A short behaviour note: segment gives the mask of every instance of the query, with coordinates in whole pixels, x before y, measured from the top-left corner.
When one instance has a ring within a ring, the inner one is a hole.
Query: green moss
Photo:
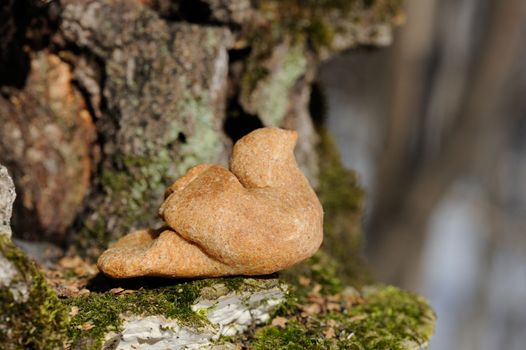
[[[52,349],[61,348],[65,337],[65,327],[67,323],[67,316],[64,308],[53,291],[47,284],[43,276],[18,248],[5,236],[0,233],[0,254],[13,264],[20,274],[19,281],[14,281],[28,286],[29,295],[27,301],[15,300],[8,288],[0,288],[0,343],[4,345],[6,349]]]
[[[206,292],[213,285],[224,285],[228,291],[242,292],[253,291],[277,285],[276,279],[248,279],[240,277],[224,278],[179,281],[167,280],[140,280],[134,282],[144,286],[132,294],[116,295],[110,291],[100,292],[92,292],[89,296],[65,299],[63,303],[66,308],[78,307],[78,314],[72,318],[67,330],[68,337],[73,344],[82,344],[82,348],[99,349],[102,345],[106,334],[112,331],[117,332],[122,329],[123,316],[130,315],[160,315],[177,320],[182,324],[197,327],[208,322],[203,314],[192,312],[191,307],[199,296]],[[104,284],[108,281],[102,280],[96,284]],[[169,285],[154,285],[159,283],[163,284],[172,283]],[[92,325],[92,329],[85,325]]]
[[[206,119],[206,114],[201,103],[193,102],[188,102],[187,107],[196,115],[200,115],[202,119],[195,121],[195,133],[180,145],[177,152],[171,150],[166,146],[147,145],[147,152],[143,155],[114,155],[112,165],[102,170],[100,177],[101,192],[106,196],[94,215],[81,224],[81,228],[74,237],[82,255],[94,257],[112,241],[120,237],[134,228],[155,226],[157,222],[157,210],[162,201],[166,187],[187,171],[190,167],[199,163],[214,161],[223,148],[217,132],[212,129],[210,118]],[[179,137],[178,129],[174,126],[174,137]],[[175,141],[166,140],[167,145]],[[110,218],[114,223],[109,225]]]
[[[83,343],[86,339],[90,339],[90,348],[99,349],[102,345],[105,334],[111,331],[120,331],[122,324],[122,316],[127,314],[140,315],[163,315],[169,318],[175,318],[183,324],[200,325],[205,321],[189,308],[199,295],[202,288],[211,284],[210,280],[200,280],[177,283],[173,285],[141,289],[132,294],[117,296],[110,291],[99,293],[92,293],[88,296],[68,299],[63,301],[66,308],[78,307],[78,314],[72,318],[67,331],[68,337],[73,344]],[[93,328],[86,327],[82,327],[87,324],[92,325]]]
[[[260,9],[267,18],[272,18],[280,24],[282,34],[287,33],[293,38],[304,38],[309,46],[316,52],[323,48],[330,48],[337,29],[338,23],[334,23],[326,14],[336,11],[344,18],[350,15],[354,6],[361,1],[353,0],[288,0],[283,1],[275,0],[265,0],[261,2]]]
[[[326,349],[325,344],[326,342],[321,334],[319,337],[313,337],[310,331],[302,324],[296,321],[289,321],[285,328],[270,327],[266,328],[262,331],[257,333],[254,342],[251,344],[253,349],[257,350],[278,349],[300,350],[305,349]]]
[[[386,287],[378,287],[364,294],[365,303],[358,305],[350,310],[348,317],[337,315],[334,319],[339,319],[344,326],[351,329],[356,335],[342,344],[350,347],[370,349],[405,349],[416,346],[421,347],[427,344],[433,333],[436,316],[424,299],[418,296],[391,286]]]
[[[318,195],[324,209],[324,240],[322,248],[327,254],[334,258],[337,264],[338,274],[345,283],[357,286],[372,282],[362,255],[361,217],[364,193],[359,185],[355,174],[344,167],[334,141],[325,129],[320,128],[319,133],[320,137],[319,152],[320,165],[319,186],[317,190]]]
[[[258,2],[257,14],[258,18],[249,24],[245,35],[251,49],[240,84],[240,103],[247,113],[258,115],[266,126],[280,126],[289,107],[291,93],[296,82],[309,70],[309,66],[321,58],[327,58],[331,53],[344,48],[334,42],[336,37],[347,37],[349,44],[363,42],[363,34],[359,34],[362,27],[364,33],[369,32],[374,34],[372,29],[379,24],[389,23],[400,11],[401,0],[263,0]],[[283,54],[284,49],[289,52]]]
[[[345,168],[341,161],[341,156],[333,139],[325,129],[319,130],[320,138],[319,148],[320,160],[320,186],[318,194],[325,210],[333,212],[340,210],[345,210],[350,212],[359,214],[361,213],[363,197],[364,194],[357,181],[356,176],[353,172]]]
[[[372,13],[375,20],[385,22],[390,21],[394,17],[400,15],[403,3],[403,0],[375,0],[370,2],[369,0]]]
[[[343,287],[342,281],[338,275],[338,263],[331,257],[323,251],[318,251],[316,254],[305,262],[288,269],[280,272],[280,276],[287,282],[296,287],[295,292],[301,298],[305,297],[309,291],[305,287],[301,286],[299,280],[300,276],[309,279],[312,285],[319,284],[321,287],[321,294],[334,294],[342,291]]]
[[[334,28],[321,18],[313,18],[310,22],[309,26],[305,29],[307,37],[310,39],[310,42],[315,52],[321,52],[325,47],[330,47],[336,34]]]
[[[233,277],[229,278],[224,278],[220,279],[223,284],[227,287],[229,291],[238,291],[243,285],[246,279],[243,277]]]
[[[351,349],[383,350],[416,349],[426,345],[432,335],[435,319],[434,313],[423,299],[415,295],[400,290],[394,287],[375,287],[361,293],[361,302],[341,312],[332,312],[304,317],[298,317],[298,309],[289,311],[289,320],[284,328],[274,327],[265,327],[257,331],[250,345],[255,349]],[[334,329],[334,337],[325,337],[325,332],[330,327]]]

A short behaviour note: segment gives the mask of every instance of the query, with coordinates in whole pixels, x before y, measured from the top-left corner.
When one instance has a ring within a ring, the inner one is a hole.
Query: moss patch
[[[135,229],[158,226],[157,213],[165,188],[197,163],[216,163],[224,158],[226,142],[221,129],[223,114],[223,71],[227,69],[227,61],[223,54],[229,45],[230,35],[226,29],[214,26],[191,25],[186,23],[168,24],[146,7],[133,4],[121,9],[133,25],[121,27],[110,14],[115,12],[114,4],[106,3],[99,12],[108,19],[97,18],[103,25],[110,23],[107,33],[96,25],[86,29],[97,41],[86,44],[89,51],[105,55],[102,59],[105,78],[103,116],[96,124],[101,148],[101,162],[94,177],[91,193],[83,213],[78,216],[75,229],[71,234],[71,241],[77,245],[77,253],[94,258],[112,241]],[[105,49],[100,51],[99,43]]]
[[[435,320],[436,317],[425,300],[418,296],[391,286],[370,290],[364,294],[365,302],[350,310],[348,317],[338,317],[343,325],[354,332],[355,336],[343,343],[358,348],[362,345],[368,349],[403,349],[421,347],[427,344],[433,333]]]
[[[117,332],[121,330],[123,320],[122,317],[128,315],[160,315],[173,319],[177,319],[181,324],[197,327],[206,323],[206,319],[201,315],[192,311],[191,307],[204,290],[213,285],[222,284],[230,291],[253,291],[267,286],[265,279],[251,281],[241,277],[224,278],[178,281],[163,279],[140,279],[132,281],[111,281],[103,278],[95,283],[99,286],[110,282],[110,286],[121,285],[128,288],[140,288],[137,290],[127,289],[131,294],[116,294],[114,290],[92,292],[89,296],[65,299],[61,301],[68,310],[75,310],[75,314],[71,319],[67,329],[67,334],[72,344],[81,346],[88,349],[98,349],[103,345],[105,335],[112,331]]]
[[[199,295],[200,283],[185,283],[177,285],[153,289],[145,289],[137,291],[133,294],[118,296],[110,292],[100,293],[93,293],[86,297],[72,298],[64,300],[64,305],[69,308],[78,307],[78,314],[72,319],[68,329],[68,336],[73,344],[83,343],[86,338],[90,340],[90,348],[99,349],[102,345],[105,334],[111,331],[117,332],[121,329],[122,321],[121,316],[126,314],[147,315],[163,315],[176,318],[184,322],[193,323],[201,322],[197,315],[190,310],[190,306]]]
[[[358,286],[373,282],[364,260],[362,250],[361,216],[362,214],[364,193],[359,185],[355,174],[343,166],[340,155],[332,138],[322,127],[319,131],[320,139],[319,150],[320,170],[319,186],[317,192],[324,209],[324,241],[321,249],[335,260],[337,267],[337,273],[342,279],[344,283]]]
[[[410,293],[402,291],[394,287],[378,287],[364,291],[359,296],[349,296],[355,300],[350,304],[342,305],[341,310],[306,314],[300,308],[290,310],[286,324],[282,327],[269,326],[258,330],[249,345],[255,349],[360,349],[377,350],[417,349],[427,344],[433,332],[435,316],[426,301],[419,297]]]
[[[343,290],[343,285],[338,273],[338,265],[335,260],[323,251],[319,251],[304,263],[295,266],[284,271],[280,272],[280,276],[287,282],[296,287],[295,293],[300,297],[305,297],[308,291],[301,284],[301,279],[306,278],[314,284],[319,284],[321,287],[320,293],[325,294],[332,294],[340,292]]]
[[[288,0],[284,1],[274,0],[265,0],[260,2],[260,11],[268,18],[272,18],[279,26],[281,32],[289,34],[290,37],[296,40],[305,40],[306,44],[316,51],[321,49],[330,47],[337,28],[335,23],[330,22],[326,15],[332,11],[337,11],[343,15],[349,15],[354,5],[360,1],[352,0],[326,0],[322,1],[314,0]]]
[[[286,327],[282,329],[275,327],[269,327],[257,333],[255,338],[251,345],[255,350],[274,349],[289,349],[293,350],[310,349],[325,349],[323,336],[316,338],[311,335],[306,327],[296,320],[292,320],[288,322]]]
[[[304,76],[310,76],[317,61],[328,58],[336,52],[356,46],[361,43],[370,44],[375,41],[379,28],[389,24],[400,12],[401,0],[262,0],[257,3],[256,18],[247,25],[243,33],[250,49],[240,83],[239,91],[239,103],[247,113],[259,116],[266,126],[281,126],[289,107],[290,97],[296,84]]]
[[[316,54],[324,50],[331,52],[333,41],[337,34],[355,35],[355,33],[345,31],[345,22],[361,23],[364,27],[377,23],[388,23],[400,13],[403,0],[274,0],[261,0],[259,10],[265,18],[278,23],[282,34],[287,34],[296,39],[301,38]]]
[[[65,337],[64,331],[67,321],[65,309],[54,292],[47,284],[43,276],[36,268],[34,264],[25,257],[24,253],[17,248],[6,236],[0,234],[0,254],[13,264],[20,274],[17,281],[28,286],[29,296],[26,302],[16,301],[8,288],[0,288],[0,343],[7,349],[52,349],[61,348]]]

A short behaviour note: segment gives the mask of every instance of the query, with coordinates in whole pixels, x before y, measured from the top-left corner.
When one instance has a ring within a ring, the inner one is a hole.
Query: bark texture
[[[353,271],[346,270],[357,243],[361,193],[352,175],[342,167],[327,137],[313,126],[311,91],[319,62],[337,52],[361,44],[385,45],[400,1],[330,0],[184,0],[178,1],[156,0],[24,0],[3,2],[0,7],[0,157],[12,173],[19,195],[14,212],[14,234],[30,239],[44,239],[72,247],[87,259],[95,257],[110,243],[135,228],[154,227],[161,222],[155,216],[165,188],[196,163],[225,163],[233,141],[260,126],[279,126],[299,131],[296,157],[311,183],[317,187],[328,218],[324,226],[326,247],[310,261],[280,275],[281,281],[265,276],[255,279],[239,278],[174,281],[111,281],[88,270],[89,263],[76,256],[61,259],[63,270],[47,270],[46,276],[63,298],[59,300],[40,272],[5,235],[0,235],[0,342],[10,348],[52,349],[61,348],[83,349],[118,348],[205,343],[215,346],[219,336],[240,336],[236,339],[219,339],[223,348],[372,348],[381,343],[393,348],[416,349],[428,343],[435,318],[426,301],[391,287],[360,292],[343,286]],[[0,225],[9,220],[13,186],[5,190],[5,169],[0,170]],[[265,328],[255,327],[268,321],[278,309],[281,316]],[[326,325],[333,324],[332,339],[326,335]]]
[[[297,130],[300,136],[295,156],[314,187],[318,187],[320,178],[318,146],[319,138],[311,117],[311,89],[319,62],[342,50],[361,44],[385,45],[389,42],[393,16],[397,13],[398,2],[326,1],[221,0],[183,1],[66,0],[45,2],[28,0],[24,10],[7,1],[0,12],[6,19],[0,33],[5,39],[6,54],[2,58],[8,65],[20,51],[28,60],[27,74],[19,85],[2,82],[0,101],[0,117],[4,122],[0,132],[0,159],[12,171],[20,196],[13,216],[17,235],[32,239],[44,239],[78,247],[86,255],[95,256],[111,241],[134,229],[160,225],[155,215],[165,188],[195,164],[204,162],[225,164],[233,142],[251,130],[263,126],[278,126]],[[21,24],[19,19],[23,14],[28,18]],[[17,45],[27,47],[21,52]]]
[[[61,240],[74,219],[89,188],[92,168],[92,146],[95,139],[95,128],[80,92],[72,84],[70,67],[53,54],[42,51],[32,55],[31,64],[31,72],[27,79],[27,87],[23,91],[11,90],[8,98],[0,97],[0,114],[5,121],[0,129],[0,150],[3,162],[11,169],[18,188],[19,198],[16,205],[13,223],[19,236],[30,238],[37,233],[43,238]]]

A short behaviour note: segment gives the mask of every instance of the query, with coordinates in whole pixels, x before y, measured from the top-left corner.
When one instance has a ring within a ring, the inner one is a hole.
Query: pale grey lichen
[[[97,68],[104,72],[105,82],[102,91],[104,106],[101,110],[103,116],[96,125],[101,145],[101,163],[95,186],[101,186],[86,202],[86,214],[78,224],[79,228],[72,237],[86,255],[96,256],[109,242],[134,229],[158,225],[157,216],[150,214],[157,210],[166,187],[197,163],[226,163],[229,143],[222,129],[225,112],[228,66],[228,52],[233,40],[230,28],[179,22],[173,23],[163,20],[156,12],[140,3],[123,1],[82,2],[77,0],[65,0],[63,6],[61,29],[66,40],[95,55],[105,64]]]
[[[244,332],[252,325],[258,325],[269,321],[272,311],[280,304],[284,302],[285,296],[285,290],[283,286],[277,286],[269,289],[253,292],[232,292],[221,296],[216,299],[210,299],[201,297],[197,301],[191,308],[193,311],[206,317],[208,321],[218,329],[220,335],[231,336]],[[215,285],[216,290],[225,287],[222,285]]]
[[[120,332],[109,332],[105,337],[104,349],[126,350],[139,348],[152,350],[161,349],[223,349],[234,348],[233,344],[221,340],[221,336],[234,336],[245,332],[249,327],[267,323],[278,306],[285,302],[287,286],[274,280],[268,281],[258,281],[251,279],[246,279],[240,288],[233,290],[221,282],[202,289],[200,295],[192,305],[191,310],[197,314],[203,322],[197,324],[185,323],[180,320],[160,315],[141,316],[135,315],[122,315],[123,322]]]
[[[213,346],[214,331],[212,327],[208,327],[192,328],[182,325],[175,320],[166,318],[162,316],[154,316],[140,317],[136,316],[124,320],[123,325],[123,330],[119,333],[111,333],[107,335],[107,339],[104,345],[104,349],[124,350],[141,349],[145,350],[168,349],[200,349]]]
[[[241,87],[241,96],[240,101],[244,109],[250,113],[257,114],[265,126],[280,126],[287,112],[289,106],[290,92],[292,88],[297,81],[306,71],[308,62],[305,51],[302,45],[292,45],[287,42],[285,42],[274,49],[268,63],[269,67],[265,67],[272,74],[267,74],[261,79],[259,79],[254,87],[244,83]],[[244,74],[255,74],[250,71]]]

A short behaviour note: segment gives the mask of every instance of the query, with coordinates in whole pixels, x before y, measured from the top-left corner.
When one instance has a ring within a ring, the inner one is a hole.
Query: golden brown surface
[[[291,266],[313,255],[320,246],[323,236],[323,210],[314,192],[296,164],[293,152],[297,137],[296,132],[273,128],[263,128],[254,131],[238,141],[234,147],[229,170],[217,165],[201,164],[191,169],[167,189],[165,202],[161,206],[159,214],[170,228],[161,230],[144,230],[130,233],[101,255],[98,262],[99,269],[110,276],[119,278],[141,276],[192,277],[244,274],[249,275],[268,274]]]

